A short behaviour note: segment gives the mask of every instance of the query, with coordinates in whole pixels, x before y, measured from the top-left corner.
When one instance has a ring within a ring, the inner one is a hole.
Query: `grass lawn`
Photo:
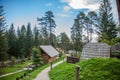
[[[49,72],[49,77],[50,75],[51,80],[75,80],[75,69],[76,65],[79,65],[81,69],[79,75],[79,80],[120,80],[120,60],[116,59],[110,59],[106,58],[108,59],[102,58],[94,58],[92,59],[84,60],[76,64],[72,64],[64,62],[65,63],[60,64],[60,65],[55,67],[52,71]]]
[[[14,74],[4,77],[1,77],[0,80],[16,80],[17,77],[19,77],[25,73],[25,71],[24,71]]]
[[[46,64],[42,66],[35,69],[35,70],[28,72],[30,71],[25,71],[21,72],[11,75],[4,77],[0,78],[0,80],[16,80],[16,78],[21,76],[25,73],[27,73],[27,76],[26,76],[22,79],[19,80],[33,80],[37,75],[39,73],[44,69],[50,65],[51,64]],[[22,65],[18,64],[20,65],[15,65],[13,66],[19,67],[23,67],[27,65],[28,63],[29,65],[29,62],[25,62],[27,63],[23,63]],[[64,57],[60,57],[62,58],[59,58],[55,61],[52,63],[56,63],[64,59]]]
[[[23,68],[32,62],[28,61],[25,61],[27,62],[24,62],[10,66],[8,67],[0,68],[0,75],[6,74],[7,73],[14,72]]]

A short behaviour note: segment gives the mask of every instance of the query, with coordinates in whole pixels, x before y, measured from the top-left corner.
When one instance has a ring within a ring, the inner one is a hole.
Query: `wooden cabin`
[[[59,54],[59,53],[53,46],[49,45],[41,45],[40,47],[41,53],[41,57],[42,57],[44,62],[46,63],[53,62],[55,59],[56,61],[56,59]]]

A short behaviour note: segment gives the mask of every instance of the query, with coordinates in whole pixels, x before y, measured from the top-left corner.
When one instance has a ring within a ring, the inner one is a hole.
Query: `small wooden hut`
[[[53,46],[49,45],[42,45],[40,46],[41,54],[41,55],[45,63],[53,62],[57,57],[59,53]]]
[[[86,44],[83,48],[81,58],[81,59],[85,59],[97,57],[102,57],[109,58],[110,56],[110,46],[108,44],[102,43],[90,43]]]

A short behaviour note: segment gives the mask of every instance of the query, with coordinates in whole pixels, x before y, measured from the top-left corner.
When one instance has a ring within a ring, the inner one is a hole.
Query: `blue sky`
[[[55,30],[55,34],[57,35],[62,32],[66,32],[70,38],[70,28],[72,27],[74,20],[76,16],[79,12],[80,11],[84,11],[85,13],[91,10],[96,11],[98,10],[98,7],[100,3],[100,0],[0,0],[0,2],[4,7],[5,13],[6,13],[5,15],[7,24],[10,26],[11,23],[14,23],[14,26],[16,30],[18,26],[20,27],[24,24],[25,25],[27,25],[28,21],[29,23],[30,21],[32,29],[35,25],[35,23],[38,27],[39,26],[37,22],[37,17],[41,17],[45,15],[45,12],[51,10],[55,16],[55,17],[54,21],[55,20],[57,25]],[[111,0],[113,8],[114,16],[117,22],[118,17],[116,16],[118,15],[116,9],[116,5],[115,0]]]

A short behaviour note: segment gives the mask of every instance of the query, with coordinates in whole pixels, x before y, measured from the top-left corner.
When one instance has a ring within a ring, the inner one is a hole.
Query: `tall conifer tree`
[[[3,6],[0,5],[0,61],[8,59],[7,58],[7,51],[8,47],[7,46],[7,40],[5,34],[5,30],[7,26],[6,25],[5,19],[4,16],[5,13],[4,12]]]
[[[98,26],[100,34],[100,38],[99,41],[104,41],[102,40],[109,41],[117,36],[117,33],[115,21],[113,19],[113,15],[111,11],[112,11],[112,9],[111,5],[110,0],[103,0],[101,3],[99,10],[99,28]]]

